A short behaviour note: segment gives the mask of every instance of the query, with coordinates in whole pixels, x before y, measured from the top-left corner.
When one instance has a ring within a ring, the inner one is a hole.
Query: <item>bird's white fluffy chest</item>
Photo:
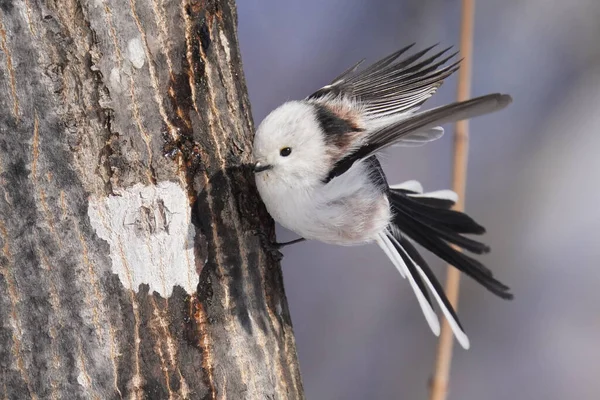
[[[354,245],[370,242],[389,225],[391,214],[388,200],[386,194],[377,189],[363,169],[360,162],[341,176],[326,184],[308,185],[298,180],[281,177],[274,171],[266,171],[255,176],[257,187],[266,206],[272,217],[283,226],[306,238],[339,245]]]

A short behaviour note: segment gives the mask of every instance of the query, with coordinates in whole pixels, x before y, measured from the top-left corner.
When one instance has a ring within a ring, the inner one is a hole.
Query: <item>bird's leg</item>
[[[299,238],[291,241],[279,243],[280,242],[271,242],[268,237],[264,232],[258,231],[257,230],[256,234],[260,239],[261,243],[267,252],[273,256],[278,262],[283,258],[283,254],[279,250],[284,247],[290,245],[301,242],[307,239],[303,238]]]
[[[280,249],[283,247],[297,243],[301,242],[306,240],[307,239],[300,237],[302,238],[300,238],[286,242],[280,242],[282,243],[275,242],[271,244],[275,246],[278,248],[276,249]]]

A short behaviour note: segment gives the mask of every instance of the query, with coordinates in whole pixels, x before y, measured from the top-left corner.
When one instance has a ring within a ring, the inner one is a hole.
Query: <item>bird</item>
[[[499,297],[505,299],[513,299],[510,288],[495,278],[491,270],[475,259],[454,247],[478,254],[490,252],[489,246],[465,235],[482,235],[486,229],[465,213],[452,209],[459,197],[450,189],[426,192],[417,180],[390,186],[377,156],[383,151],[390,152],[392,147],[424,145],[441,137],[445,131],[440,125],[479,116],[503,109],[513,101],[509,94],[494,93],[422,111],[421,107],[461,65],[451,47],[433,51],[436,44],[409,55],[412,43],[362,69],[364,59],[353,65],[326,85],[304,99],[285,102],[268,114],[256,129],[253,145],[253,169],[258,192],[270,215],[282,226],[298,234],[301,238],[285,243],[268,243],[270,249],[278,251],[283,246],[306,240],[315,240],[334,245],[349,246],[376,243],[410,285],[431,330],[437,337],[440,332],[440,323],[434,308],[433,298],[448,322],[459,344],[468,350],[470,341],[440,283],[417,249],[416,243],[459,270]]]

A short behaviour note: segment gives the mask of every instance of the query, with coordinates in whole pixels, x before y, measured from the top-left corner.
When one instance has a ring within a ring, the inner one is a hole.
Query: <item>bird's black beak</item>
[[[265,164],[258,162],[256,164],[255,162],[253,169],[254,173],[257,173],[268,170],[272,168],[272,165],[268,164]]]

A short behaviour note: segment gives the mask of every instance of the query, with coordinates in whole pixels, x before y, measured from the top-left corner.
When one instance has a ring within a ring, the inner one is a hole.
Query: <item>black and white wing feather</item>
[[[457,53],[449,53],[450,47],[425,57],[435,46],[431,46],[408,56],[401,57],[415,45],[411,44],[359,71],[362,60],[342,73],[329,84],[307,97],[308,101],[323,109],[332,104],[337,100],[355,105],[360,111],[360,121],[365,125],[351,132],[337,133],[332,136],[353,139],[361,136],[360,147],[353,146],[338,160],[324,181],[327,182],[348,170],[355,162],[369,157],[390,146],[397,145],[414,146],[429,142],[443,136],[443,130],[439,125],[474,117],[499,110],[507,106],[512,100],[510,96],[502,94],[493,94],[472,99],[464,102],[456,103],[417,113],[421,105],[432,96],[448,77],[459,69],[459,60],[446,65]],[[362,123],[356,123],[356,118],[347,118],[340,115],[340,120],[351,120],[356,128]],[[351,112],[342,110],[348,116],[352,117]],[[363,132],[359,135],[353,135],[359,130]]]
[[[503,109],[513,101],[509,95],[496,93],[479,97],[462,102],[458,102],[417,113],[386,126],[368,133],[362,145],[354,149],[335,163],[325,180],[327,182],[347,171],[355,162],[369,157],[399,142],[414,133],[425,132],[442,124],[454,122],[479,116]]]
[[[427,53],[431,51],[436,45],[427,48],[409,56],[401,57],[415,44],[411,44],[378,61],[362,70],[358,70],[364,59],[337,77],[329,84],[307,97],[308,101],[319,104],[341,101],[352,105],[359,110],[360,118],[366,131],[371,131],[388,125],[411,115],[429,98],[433,95],[442,84],[444,80],[458,69],[459,60],[446,65],[457,53],[449,53],[450,47],[426,57]],[[440,138],[444,132],[441,127],[433,127],[428,129],[409,133],[397,141],[394,145],[407,146],[418,146]]]
[[[415,111],[429,98],[433,95],[442,84],[444,80],[458,69],[458,61],[448,65],[444,65],[458,53],[447,54],[451,47],[442,50],[426,58],[422,59],[435,45],[427,48],[404,58],[399,58],[415,45],[412,44],[395,52],[360,71],[357,70],[364,60],[356,64],[334,79],[331,84],[325,86],[309,96],[307,100],[318,100],[323,98],[342,97],[359,103],[366,119],[373,120],[388,117],[397,117]]]

